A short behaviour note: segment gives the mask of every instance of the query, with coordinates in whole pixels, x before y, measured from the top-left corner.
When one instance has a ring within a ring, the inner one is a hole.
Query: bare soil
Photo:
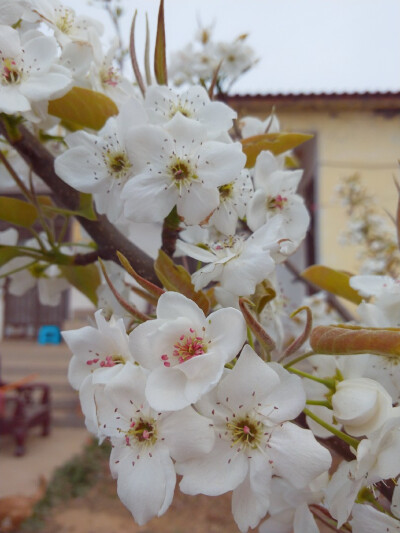
[[[212,498],[201,495],[193,497],[182,494],[177,488],[173,502],[166,514],[159,518],[155,518],[143,526],[136,525],[130,513],[119,500],[116,494],[116,482],[111,479],[106,479],[92,487],[84,497],[74,499],[55,507],[47,516],[45,526],[40,528],[41,533],[206,533],[235,533],[239,531],[233,520],[231,512],[231,494]]]

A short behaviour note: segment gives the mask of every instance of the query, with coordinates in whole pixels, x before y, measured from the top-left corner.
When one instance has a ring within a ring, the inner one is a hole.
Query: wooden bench
[[[19,382],[11,384],[7,384],[0,381],[0,436],[7,434],[13,435],[15,442],[15,456],[23,456],[25,452],[25,443],[28,432],[31,427],[40,426],[42,436],[46,436],[50,433],[51,413],[50,388],[47,384],[39,383],[23,383]]]

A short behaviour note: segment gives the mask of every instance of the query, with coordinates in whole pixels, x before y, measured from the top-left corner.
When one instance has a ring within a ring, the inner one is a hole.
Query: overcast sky
[[[400,0],[165,0],[167,42],[168,52],[178,49],[192,40],[200,19],[206,25],[216,21],[214,36],[216,40],[232,40],[240,34],[249,33],[248,43],[253,47],[260,58],[259,64],[234,85],[232,92],[243,93],[333,92],[400,91]],[[138,8],[137,39],[139,43],[144,40],[144,13],[148,11],[152,38],[155,34],[158,5],[158,0],[125,0],[124,33],[128,36],[130,23],[134,10]],[[63,0],[78,12],[96,15],[102,11],[97,8],[85,6],[83,0]]]

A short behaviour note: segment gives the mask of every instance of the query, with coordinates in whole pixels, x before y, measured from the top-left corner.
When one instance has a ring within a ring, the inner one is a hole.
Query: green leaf
[[[81,192],[79,195],[80,203],[79,208],[76,215],[80,216],[89,220],[97,220],[97,217],[93,207],[93,199],[91,194]]]
[[[97,217],[93,207],[92,195],[85,193],[79,193],[80,203],[78,210],[72,210],[64,208],[59,207],[53,204],[50,197],[42,196],[37,198],[42,207],[44,214],[50,218],[58,214],[69,216],[79,216],[85,218],[89,220],[97,220]]]
[[[288,133],[282,132],[280,133],[268,133],[254,136],[241,140],[243,151],[247,157],[246,168],[250,168],[254,167],[257,158],[260,152],[268,150],[272,152],[274,155],[278,155],[294,148],[314,137],[310,134],[296,133]]]
[[[0,245],[0,267],[4,265],[9,262],[13,258],[25,255],[23,251],[20,250],[18,246],[2,245]]]
[[[88,265],[61,265],[59,268],[65,278],[76,288],[91,300],[97,306],[97,296],[96,291],[101,282],[99,270],[95,264],[90,264]]]
[[[301,275],[305,279],[309,281],[318,287],[333,294],[344,298],[356,304],[360,304],[362,301],[362,297],[350,286],[349,281],[352,274],[332,269],[322,265],[314,265],[307,268]]]
[[[158,84],[163,85],[167,85],[168,81],[166,59],[166,44],[165,31],[164,8],[164,0],[160,0],[160,3],[158,15],[158,22],[156,40],[155,48],[154,65],[155,76]]]
[[[160,250],[154,266],[156,274],[163,285],[167,290],[181,293],[195,302],[204,312],[207,316],[210,308],[210,304],[205,294],[201,291],[195,291],[189,272],[181,265],[176,265],[166,253]]]
[[[118,114],[118,109],[115,103],[108,97],[102,93],[79,87],[73,87],[69,92],[62,97],[49,102],[48,113],[67,122],[71,122],[76,126],[84,127],[96,130],[101,129],[104,125],[108,118]]]
[[[271,287],[267,281],[263,281],[257,285],[254,295],[250,299],[255,306],[255,310],[258,315],[262,312],[266,305],[276,297],[276,291]]]
[[[0,219],[12,224],[25,227],[31,227],[34,223],[38,216],[37,210],[35,206],[25,201],[19,199],[1,196],[0,199]]]

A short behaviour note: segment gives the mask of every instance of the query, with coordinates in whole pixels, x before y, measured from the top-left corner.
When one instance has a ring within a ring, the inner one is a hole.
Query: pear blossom
[[[214,434],[209,425],[210,420],[200,415],[191,407],[187,407],[177,412],[164,413],[151,409],[145,397],[146,373],[142,368],[127,364],[117,378],[104,389],[97,389],[96,393],[97,419],[100,432],[111,438],[112,448],[110,459],[110,467],[113,477],[118,479],[117,489],[120,499],[131,512],[136,522],[141,526],[154,516],[161,516],[168,508],[172,501],[176,480],[176,475],[173,460],[185,461],[210,452],[214,441]]]
[[[230,43],[224,42],[215,43],[215,51],[218,63],[221,61],[220,76],[223,78],[231,78],[231,84],[242,74],[253,66],[257,62],[253,48],[248,45],[245,41],[247,34],[239,37]]]
[[[146,387],[146,397],[152,409],[167,411],[178,410],[198,401],[200,397],[216,386],[222,374],[225,365],[235,357],[243,346],[246,336],[246,326],[242,314],[235,309],[229,308],[218,310],[205,317],[203,312],[193,301],[178,293],[167,292],[159,298],[157,306],[157,319],[148,321],[136,327],[129,336],[130,345],[137,362],[150,371]]]
[[[85,417],[85,424],[88,430],[101,439],[105,437],[99,434],[97,422],[97,407],[95,401],[95,391],[117,378],[126,364],[132,365],[135,361],[129,349],[128,339],[123,320],[112,317],[107,322],[100,308],[95,314],[96,327],[88,326],[75,330],[63,331],[62,335],[73,355],[70,361],[68,371],[68,378],[72,387],[79,391],[79,395],[82,411]]]
[[[219,187],[220,203],[209,220],[209,224],[213,226],[220,232],[226,235],[234,235],[236,230],[237,223],[239,218],[244,218],[246,213],[247,204],[251,197],[253,192],[253,188],[250,176],[248,170],[243,170],[237,178],[231,182]]]
[[[284,237],[294,242],[297,247],[304,238],[310,221],[310,217],[302,199],[296,192],[297,188],[302,176],[302,170],[282,170],[278,162],[271,152],[263,151],[257,158],[254,174],[254,181],[255,193],[248,203],[247,216],[247,225],[254,231],[279,214],[283,219],[282,233]]]
[[[23,18],[28,6],[28,0],[0,0],[0,24],[12,25],[16,24],[19,20]]]
[[[350,523],[353,533],[374,533],[381,531],[387,533],[398,533],[400,530],[400,520],[399,520],[381,512],[369,505],[355,504],[352,513],[352,519]]]
[[[335,392],[332,396],[333,417],[344,426],[345,431],[349,434],[355,436],[367,435],[380,428],[397,411],[392,409],[392,399],[388,392],[378,382],[368,378],[356,378],[342,381],[337,384]]]
[[[113,40],[110,47],[106,53],[104,53],[102,44],[98,34],[92,32],[91,47],[93,54],[93,59],[91,63],[88,75],[88,79],[92,89],[103,93],[110,97],[115,102],[119,108],[128,100],[138,96],[138,91],[131,82],[131,81],[124,77],[115,64],[115,56],[119,45],[117,37]]]
[[[94,32],[101,35],[103,31],[103,26],[101,22],[86,16],[77,16],[74,9],[63,4],[57,0],[32,0],[32,10],[38,15],[39,19],[46,23],[54,31],[54,35],[62,47],[72,41],[85,41],[90,42],[90,33]]]
[[[300,490],[293,487],[287,481],[277,477],[273,478],[271,484],[271,504],[269,512],[270,517],[259,526],[259,533],[319,533],[319,529],[311,512],[308,506],[311,504],[321,504],[324,494],[324,488],[326,487],[329,477],[328,472],[324,472],[309,484],[309,486]]]
[[[28,291],[37,286],[39,300],[42,305],[53,306],[59,305],[61,298],[62,292],[68,289],[70,285],[67,281],[61,274],[60,270],[56,264],[49,264],[44,261],[40,261],[28,256],[21,255],[14,258],[7,262],[0,270],[2,276],[8,274],[9,282],[8,291],[15,296],[22,296]],[[23,246],[35,252],[39,247],[38,241],[35,238],[24,241]],[[45,248],[50,249],[46,234],[42,233],[39,236]]]
[[[359,491],[362,487],[372,485],[386,479],[395,478],[400,474],[400,418],[390,418],[381,428],[373,433],[367,438],[361,440],[357,448],[355,460],[348,462],[342,462],[337,470],[333,475],[326,490],[325,504],[331,514],[338,522],[338,528],[348,519]]]
[[[249,527],[256,527],[267,512],[270,506],[272,476],[279,476],[296,488],[304,488],[316,477],[329,468],[331,461],[330,453],[319,444],[309,430],[305,430],[288,421],[296,417],[303,409],[305,402],[305,394],[299,377],[290,374],[277,364],[263,362],[247,344],[232,371],[227,371],[217,387],[195,405],[198,412],[211,418],[216,437],[214,449],[206,456],[184,462],[177,461],[176,470],[183,476],[180,486],[183,493],[216,495],[233,490],[232,505],[233,516],[241,532],[246,532]]]
[[[368,275],[352,276],[349,283],[361,296],[374,299],[368,301],[364,301],[358,306],[357,311],[362,325],[381,328],[393,327],[397,328],[400,327],[400,285],[399,281],[388,276]],[[396,358],[383,356],[371,355],[369,357],[369,363],[364,376],[378,381],[390,394],[394,403],[399,403],[400,397],[400,367]]]
[[[201,224],[218,206],[220,201],[218,187],[230,182],[241,173],[246,159],[239,143],[229,144],[208,140],[207,127],[182,115],[179,111],[163,128],[158,126],[145,126],[132,129],[130,133],[130,140],[135,159],[141,168],[140,173],[124,187],[122,198],[125,202],[124,215],[130,220],[144,222],[160,222],[167,216],[176,204],[178,216],[183,217],[186,225]]]
[[[239,124],[241,128],[242,137],[246,138],[266,133],[279,133],[280,129],[280,124],[278,118],[273,111],[264,121],[256,117],[248,116],[241,118]]]
[[[170,121],[179,111],[183,116],[197,121],[206,127],[209,138],[217,138],[222,132],[226,133],[232,126],[237,113],[223,102],[211,101],[206,90],[202,86],[196,85],[179,94],[174,90],[165,86],[157,86],[153,85],[147,89],[145,97],[145,106],[151,122],[155,124],[164,124]]]
[[[366,275],[350,277],[350,284],[352,288],[358,291],[361,296],[366,297],[374,297],[374,303],[366,302],[362,302],[357,309],[362,321],[365,325],[375,327],[400,327],[400,280],[396,280],[388,276]]]
[[[8,26],[0,25],[0,111],[10,114],[30,111],[32,103],[59,97],[63,95],[71,86],[71,76],[68,70],[56,64],[58,57],[57,44],[54,38],[33,32],[31,39],[26,36],[22,42],[18,31]]]
[[[312,368],[312,374],[319,378],[331,378],[339,382],[356,379],[364,376],[368,362],[368,355],[355,355],[350,357],[344,356],[340,357],[329,357],[322,355],[315,355],[307,359]],[[317,401],[327,401],[327,396],[331,397],[332,391],[323,384],[313,380],[305,380],[304,384],[307,394],[307,399]],[[334,416],[333,410],[321,405],[309,405],[308,409],[324,421],[336,428],[341,429],[342,425]],[[331,432],[310,418],[306,416],[307,424],[316,436],[323,438],[327,438],[331,436]],[[354,412],[352,416],[356,416]]]
[[[257,284],[267,278],[273,271],[275,267],[275,262],[272,255],[281,251],[280,236],[282,219],[275,216],[271,223],[260,228],[246,239],[245,237],[240,235],[230,236],[223,240],[203,246],[197,246],[177,240],[177,247],[181,252],[207,264],[192,275],[192,280],[197,291],[206,286],[212,281],[219,281],[222,288],[235,295],[240,296],[253,294]]]
[[[86,377],[91,376],[99,383],[105,383],[119,373],[126,362],[135,362],[130,350],[127,335],[123,321],[112,317],[108,322],[99,309],[95,314],[96,327],[92,326],[62,332],[63,338],[73,354],[69,366],[68,377],[72,387],[78,391]]]
[[[129,129],[133,123],[139,124],[147,122],[147,116],[140,102],[132,98],[123,105],[118,116],[110,118],[102,130],[96,136],[83,131],[74,132],[66,137],[69,149],[55,159],[55,169],[60,178],[77,190],[88,193],[93,193],[97,210],[101,213],[105,213],[111,221],[116,221],[121,216],[123,208],[121,200],[121,192],[125,184],[138,170],[135,155],[132,151],[128,135]]]

